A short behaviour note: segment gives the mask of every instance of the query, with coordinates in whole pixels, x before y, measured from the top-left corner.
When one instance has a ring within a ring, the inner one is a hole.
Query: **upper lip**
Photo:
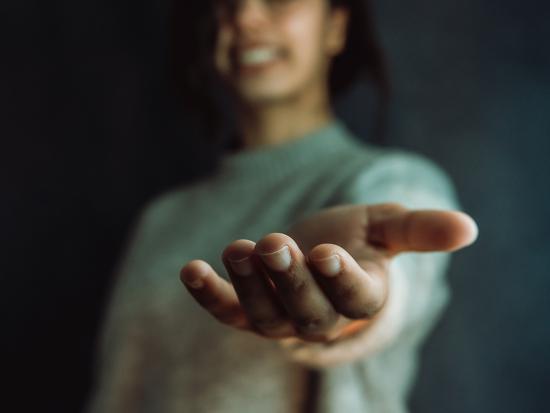
[[[273,48],[276,46],[275,45],[265,42],[248,42],[244,43],[241,43],[236,45],[233,49],[234,53],[238,53],[253,49],[260,48]]]

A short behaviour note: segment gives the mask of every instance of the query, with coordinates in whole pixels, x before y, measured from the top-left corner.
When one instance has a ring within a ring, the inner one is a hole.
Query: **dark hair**
[[[186,0],[172,0],[171,17],[171,36],[170,59],[171,76],[177,95],[187,109],[191,109],[196,116],[204,121],[208,134],[216,141],[223,139],[224,127],[229,119],[224,110],[223,96],[220,92],[220,84],[214,72],[213,53],[216,35],[215,0],[190,1]],[[333,61],[329,77],[329,89],[332,102],[360,78],[364,75],[371,81],[377,92],[377,101],[375,117],[376,124],[373,128],[376,140],[380,141],[384,134],[390,91],[385,58],[376,33],[370,0],[329,0],[332,7],[345,7],[350,11],[346,47]]]

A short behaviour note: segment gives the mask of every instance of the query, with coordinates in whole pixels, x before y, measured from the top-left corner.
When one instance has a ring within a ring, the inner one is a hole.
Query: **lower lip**
[[[268,61],[261,63],[245,65],[237,65],[237,71],[240,76],[252,76],[256,75],[261,74],[275,66],[276,66],[280,59],[273,59]]]

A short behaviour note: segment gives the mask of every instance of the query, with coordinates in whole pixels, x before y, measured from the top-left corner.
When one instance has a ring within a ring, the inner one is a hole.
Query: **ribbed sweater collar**
[[[222,179],[237,180],[242,182],[259,180],[263,181],[285,176],[306,164],[318,162],[333,154],[358,143],[341,120],[335,119],[316,130],[297,138],[280,144],[242,150],[234,153],[226,154],[221,159],[217,176]]]

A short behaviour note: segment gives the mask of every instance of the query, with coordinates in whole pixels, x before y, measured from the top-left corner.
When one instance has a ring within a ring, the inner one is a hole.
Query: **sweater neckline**
[[[258,179],[266,179],[280,177],[293,172],[298,167],[311,162],[316,162],[328,155],[336,153],[344,147],[348,147],[357,143],[342,121],[336,118],[319,128],[298,138],[278,144],[242,150],[236,152],[223,155],[220,161],[218,172],[223,179],[239,179],[243,181],[252,181]]]

